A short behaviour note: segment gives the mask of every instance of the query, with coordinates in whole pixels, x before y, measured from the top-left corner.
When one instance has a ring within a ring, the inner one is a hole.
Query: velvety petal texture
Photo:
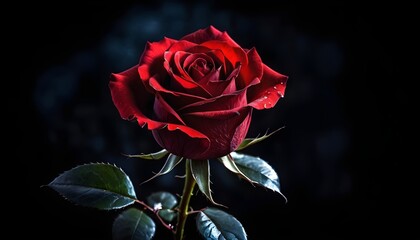
[[[164,38],[160,41],[147,43],[138,64],[120,73],[112,73],[109,85],[113,101],[123,119],[136,120],[141,127],[145,126],[152,131],[154,137],[159,145],[175,155],[196,160],[215,158],[224,156],[237,149],[246,136],[250,124],[253,109],[260,110],[274,107],[280,98],[284,96],[288,77],[275,71],[264,64],[255,48],[243,49],[225,32],[220,31],[212,26],[187,35],[179,40]]]

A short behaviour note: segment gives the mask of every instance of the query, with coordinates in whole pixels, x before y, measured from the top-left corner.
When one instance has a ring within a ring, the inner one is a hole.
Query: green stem
[[[181,201],[179,207],[178,217],[175,236],[175,240],[183,240],[184,230],[184,229],[188,214],[188,209],[193,190],[196,184],[195,180],[192,175],[190,163],[191,159],[186,159],[185,172],[185,179],[182,197],[181,196]]]

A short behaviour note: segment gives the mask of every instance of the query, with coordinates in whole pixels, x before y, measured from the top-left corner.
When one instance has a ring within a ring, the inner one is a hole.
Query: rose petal
[[[142,127],[150,119],[143,114],[150,114],[154,111],[151,108],[154,99],[154,95],[147,91],[145,87],[139,77],[138,70],[138,65],[137,65],[123,72],[116,74],[111,74],[111,77],[109,85],[111,92],[112,99],[120,114],[123,119],[131,120],[136,117]]]
[[[213,60],[211,57],[204,53],[193,53],[191,54],[190,54],[186,57],[184,62],[181,64],[183,64],[183,68],[188,68],[192,65],[198,60],[196,59],[201,59],[214,65],[214,61]]]
[[[218,49],[210,49],[206,47],[198,45],[188,48],[188,52],[182,51],[180,51],[185,53],[183,54],[189,55],[187,54],[201,53],[205,54],[211,58],[213,60],[215,68],[219,67],[220,65],[222,68],[222,79],[226,78],[226,74],[227,74],[234,68],[230,67],[232,66],[230,63],[225,61],[225,57],[222,51]],[[171,65],[174,65],[174,57],[175,53],[170,51],[166,51],[164,55],[165,60],[164,65],[167,70],[171,69]],[[183,61],[182,57],[179,61]],[[185,63],[183,67],[184,69],[185,67]]]
[[[277,102],[278,102],[279,98],[284,97],[285,90],[288,77],[277,72],[273,70],[264,64],[263,66],[264,72],[260,83],[252,86],[248,88],[248,98],[249,106],[253,107],[259,110],[264,109],[270,108],[274,107]]]
[[[226,33],[228,32],[222,32],[217,29],[213,26],[212,25],[208,27],[203,29],[198,30],[195,32],[187,35],[182,38],[181,40],[186,40],[199,44],[211,40],[215,40],[226,41],[229,45],[237,47],[241,47]]]
[[[212,40],[214,41],[208,41],[201,44],[199,45],[212,49],[218,49],[222,51],[226,59],[230,62],[232,66],[236,66],[238,62],[242,64],[243,65],[248,65],[248,59],[247,54],[243,49],[238,47],[234,47],[226,42]]]
[[[182,115],[188,113],[200,112],[217,111],[221,111],[239,108],[247,106],[247,99],[245,90],[241,90],[227,95],[221,95],[214,98],[201,101],[188,105],[187,105],[177,111]]]
[[[155,139],[160,146],[175,155],[180,156],[191,159],[203,159],[203,154],[209,150],[210,146],[210,140],[207,138],[194,138],[180,129],[174,128],[167,127],[169,128],[156,129],[152,131],[152,133]],[[176,131],[180,130],[182,131]],[[173,140],[176,139],[176,141]]]
[[[170,123],[180,124],[185,125],[185,124],[180,116],[176,112],[162,97],[158,92],[155,97],[154,105],[153,110],[154,108],[154,112],[159,120],[160,121]]]
[[[198,45],[197,44],[187,41],[181,40],[171,45],[171,47],[164,53],[164,57],[165,61],[164,64],[166,69],[169,71],[169,70],[173,64],[177,63],[177,61],[174,62],[174,54],[179,54],[179,52],[182,52],[184,54],[189,54],[188,48],[189,49],[193,47]],[[178,68],[179,74],[183,74],[182,72],[182,68],[180,67]],[[180,57],[182,56],[177,56]]]
[[[214,69],[198,80],[198,83],[204,88],[213,96],[215,96],[212,90],[213,89],[209,89],[208,85],[212,83],[213,82],[218,82],[216,83],[222,82],[219,80],[220,76],[220,72],[221,68],[219,67],[218,69]]]
[[[183,78],[189,81],[193,81],[186,71],[185,70],[181,65],[181,63],[191,54],[183,51],[179,51],[174,54],[171,52],[167,51],[164,55],[165,61],[164,60],[164,65],[168,72],[174,72],[174,74],[178,75]],[[175,66],[175,68],[172,67]]]
[[[223,95],[224,95],[232,93],[236,91],[237,91],[236,83],[235,78],[237,77],[235,77],[231,79],[224,82],[228,82],[227,86],[224,88],[222,93],[220,94]]]
[[[194,53],[196,54],[192,54],[185,58],[185,61],[181,64],[183,64],[183,68],[186,69],[189,74],[190,77],[195,81],[201,84],[201,79],[213,70],[215,69],[215,64],[212,58],[209,56],[203,53]]]
[[[177,110],[181,107],[194,103],[198,101],[202,101],[208,98],[206,98],[185,93],[174,91],[169,90],[163,87],[156,79],[152,78],[151,78],[149,83],[151,87],[161,95],[166,101],[171,103],[172,107]]]
[[[211,95],[202,87],[196,82],[192,80],[190,76],[186,73],[181,65],[182,58],[188,57],[189,53],[182,51],[175,53],[168,51],[164,55],[164,65],[168,73],[171,78],[170,83],[170,88],[175,91],[182,92],[194,95],[210,97]],[[160,80],[159,82],[163,85],[165,85]],[[176,66],[175,69],[171,66]],[[173,59],[176,57],[178,59]]]
[[[177,130],[181,131],[186,135],[192,138],[197,138],[208,139],[205,135],[189,127],[177,124],[167,123],[154,120],[148,117],[147,115],[152,115],[153,109],[152,109],[154,98],[153,94],[147,91],[140,79],[138,72],[138,65],[137,65],[127,70],[116,74],[111,74],[110,78],[109,87],[111,91],[111,96],[114,103],[122,118],[128,120],[132,120],[136,119],[138,123],[142,127],[147,126],[149,130],[160,129],[167,129],[171,131]]]
[[[175,91],[177,91],[199,96],[204,97],[211,97],[211,94],[204,89],[201,85],[194,81],[185,79],[177,75],[172,72],[169,72],[170,77],[172,78],[170,82],[171,88]]]
[[[251,81],[252,81],[256,78],[257,78],[261,79],[263,75],[263,64],[261,59],[255,48],[250,49],[247,53],[248,64],[245,65],[243,64],[237,81],[239,89],[243,88],[249,85]]]
[[[173,132],[175,134],[182,134],[189,138],[198,139],[196,140],[201,141],[208,142],[209,141],[207,136],[206,136],[202,133],[188,126],[181,125],[177,124],[169,124],[171,123],[164,125],[163,127],[151,129],[149,127],[149,130],[160,130]],[[161,145],[164,148],[168,150],[167,148]]]
[[[206,135],[210,140],[210,146],[208,151],[199,153],[195,150],[191,150],[196,154],[200,154],[194,157],[198,159],[205,158],[215,158],[223,156],[237,149],[237,148],[245,137],[248,130],[251,119],[252,108],[247,107],[228,110],[230,111],[221,111],[201,112],[185,114],[183,117],[188,126],[190,126]]]
[[[236,85],[235,78],[238,76],[240,68],[240,64],[238,62],[238,67],[232,71],[230,75],[225,79],[222,78],[220,72],[220,67],[214,74],[208,75],[199,81],[200,85],[208,91],[211,95],[215,97],[217,96],[229,94],[234,92],[237,90]]]
[[[165,74],[166,72],[163,66],[163,62],[164,60],[163,55],[170,46],[177,41],[166,37],[158,42],[148,42],[145,47],[143,54],[140,58],[139,64],[140,68],[138,69],[140,77],[143,81],[147,81],[152,76],[156,75]]]
[[[191,53],[204,53],[211,57],[215,63],[215,67],[222,66],[223,73],[226,74],[226,70],[227,66],[226,67],[225,57],[222,51],[218,49],[210,49],[206,47],[198,45],[193,47],[188,50]]]
[[[170,46],[170,48],[168,48],[168,51],[174,53],[179,52],[177,51],[182,51],[189,52],[189,49],[194,48],[192,47],[198,46],[197,44],[189,41],[184,40],[180,40]]]
[[[189,52],[194,53],[204,53],[210,57],[213,60],[215,68],[221,67],[221,74],[220,79],[226,79],[228,74],[232,71],[233,68],[231,63],[226,59],[223,53],[220,49],[210,49],[206,47],[198,45],[189,49]]]

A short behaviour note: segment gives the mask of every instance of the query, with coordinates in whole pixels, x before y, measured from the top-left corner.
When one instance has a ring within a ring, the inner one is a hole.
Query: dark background
[[[288,4],[261,0],[252,4],[218,2],[214,1],[196,2],[148,1],[141,3],[128,2],[108,4],[92,1],[80,4],[62,2],[45,5],[28,6],[15,12],[25,21],[12,33],[24,50],[20,56],[25,65],[13,73],[19,76],[17,94],[7,100],[12,120],[18,131],[14,136],[13,152],[22,157],[18,165],[24,175],[15,177],[23,182],[18,194],[25,200],[20,209],[37,226],[35,231],[19,233],[46,239],[111,239],[112,222],[120,211],[102,211],[76,206],[63,199],[54,190],[39,187],[48,183],[61,173],[80,164],[92,162],[106,162],[113,163],[125,170],[135,184],[138,197],[144,200],[150,193],[161,190],[180,194],[183,182],[174,175],[183,173],[183,167],[178,167],[174,172],[140,186],[139,184],[161,168],[163,163],[125,158],[121,153],[134,154],[158,151],[159,147],[149,132],[133,123],[121,119],[112,102],[108,87],[109,75],[126,69],[137,63],[147,41],[157,41],[165,36],[176,39],[211,24],[221,30],[225,30],[244,48],[256,47],[265,64],[289,77],[285,98],[280,100],[274,109],[255,111],[248,136],[252,137],[285,126],[287,127],[265,141],[247,149],[243,153],[259,156],[270,164],[280,176],[281,190],[289,198],[286,205],[281,196],[238,179],[216,162],[212,162],[212,187],[214,200],[227,206],[227,211],[242,223],[250,239],[299,239],[305,237],[329,239],[347,239],[364,236],[369,237],[400,236],[406,232],[403,219],[404,193],[401,186],[407,153],[403,134],[407,128],[404,107],[410,102],[402,77],[402,54],[407,51],[408,36],[403,27],[410,16],[403,7],[392,5],[379,5],[372,7],[356,4],[302,3]],[[197,193],[191,205],[196,209],[210,205],[201,194]],[[187,239],[200,239],[191,217],[187,230]],[[170,239],[168,232],[159,224],[155,239]]]

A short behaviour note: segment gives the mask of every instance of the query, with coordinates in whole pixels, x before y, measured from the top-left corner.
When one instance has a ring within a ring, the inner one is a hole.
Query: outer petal
[[[173,44],[168,50],[170,52],[174,53],[178,51],[188,51],[189,49],[194,47],[198,45],[197,44],[189,41],[183,40],[179,40],[179,41]]]
[[[226,41],[229,45],[237,47],[241,47],[225,32],[222,32],[217,29],[213,26],[209,26],[209,27],[202,29],[188,35],[184,36],[181,40],[185,40],[193,42],[198,44],[211,40],[215,40]]]
[[[208,151],[210,147],[210,140],[207,138],[194,138],[187,134],[183,131],[173,131],[177,129],[164,128],[152,130],[152,133],[157,143],[163,148],[167,150],[171,153],[185,158],[196,159],[206,159],[206,157],[202,158],[203,156],[202,154]]]
[[[221,157],[228,154],[236,149],[244,139],[248,130],[251,119],[252,112],[252,108],[248,107],[238,108],[226,111],[197,112],[183,115],[184,120],[188,126],[190,126],[206,135],[210,140],[210,148],[206,151],[198,151],[192,148],[190,149],[191,159],[204,159]]]
[[[288,77],[277,72],[265,65],[263,65],[264,72],[260,83],[252,86],[248,88],[248,100],[249,106],[253,107],[260,110],[274,107],[278,101],[280,97],[284,97],[285,90]]]
[[[180,131],[167,131],[171,129],[157,129],[152,132],[157,142],[164,148],[176,155],[195,160],[207,159],[220,157],[228,154],[236,149],[244,139],[248,130],[250,124],[252,112],[252,108],[246,107],[240,109],[236,109],[228,111],[219,111],[196,113],[186,116],[188,125],[194,127],[208,136],[208,139],[192,138]]]
[[[123,119],[130,120],[136,118],[140,125],[143,126],[151,120],[145,115],[150,115],[154,112],[152,108],[154,99],[154,95],[147,91],[144,85],[139,77],[138,70],[138,65],[137,65],[123,72],[116,74],[111,74],[111,79],[109,85],[111,92],[112,99],[120,114]]]
[[[166,50],[173,44],[177,42],[177,41],[169,38],[165,38],[160,41],[152,43],[148,42],[145,47],[143,54],[140,58],[138,71],[142,81],[148,81],[150,77],[157,75],[160,76],[166,76],[166,71],[164,67],[163,68],[164,57],[163,57]],[[146,86],[149,84],[145,84]]]
[[[153,103],[155,96],[146,90],[140,79],[137,69],[139,65],[137,65],[123,72],[116,74],[111,74],[111,79],[109,85],[111,92],[112,99],[122,118],[128,120],[132,120],[136,119],[139,125],[143,127],[147,125],[149,130],[158,129],[167,129],[171,131],[180,131],[191,138],[207,139],[206,136],[198,131],[183,125],[158,121],[150,118],[149,116],[153,115]]]

